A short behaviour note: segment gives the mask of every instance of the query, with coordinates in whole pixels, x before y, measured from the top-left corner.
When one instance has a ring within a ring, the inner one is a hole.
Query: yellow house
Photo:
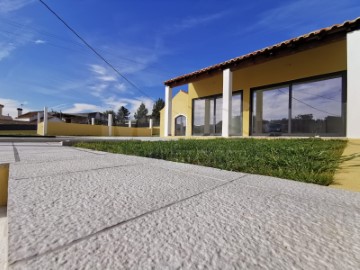
[[[165,107],[161,113],[161,136],[235,136],[318,136],[360,138],[360,127],[359,123],[360,105],[360,17],[352,21],[349,21],[310,33],[197,71],[165,81]],[[172,88],[187,84],[188,92],[181,91],[172,98]]]

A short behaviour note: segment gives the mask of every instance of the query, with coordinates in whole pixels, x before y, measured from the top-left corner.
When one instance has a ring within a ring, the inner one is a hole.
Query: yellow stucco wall
[[[37,133],[37,131],[35,130],[2,130],[1,132],[0,130],[0,135],[36,135]]]
[[[249,136],[250,126],[249,127],[250,113],[250,89],[256,87],[280,83],[320,75],[342,71],[346,70],[347,66],[346,59],[346,41],[342,40],[319,47],[269,61],[259,64],[233,71],[233,91],[243,90],[243,136]],[[189,83],[188,90],[187,128],[186,132],[187,136],[191,136],[192,110],[192,99],[207,96],[218,94],[222,94],[222,74],[217,74],[207,78]],[[173,106],[176,106],[177,100],[173,100]]]
[[[52,136],[108,136],[108,126],[94,125],[76,124],[68,123],[48,122],[48,128],[47,135]]]
[[[164,107],[161,111],[160,109],[160,137],[164,137],[164,120],[165,110]]]
[[[160,127],[153,127],[152,130],[152,136],[159,136],[160,134]]]
[[[40,135],[45,135],[43,133],[43,129],[44,123],[42,122],[38,124],[37,127],[37,134]]]
[[[152,129],[150,128],[138,128],[132,127],[134,128],[124,127],[113,127],[113,136],[120,136],[139,137],[148,137],[152,136]]]
[[[9,170],[9,164],[5,163],[7,164],[0,164],[0,206],[5,206],[7,205],[8,193],[8,188]]]
[[[186,117],[186,129],[188,128],[191,123],[192,122],[188,122],[188,117],[189,107],[190,109],[190,114],[191,112],[191,106],[189,106],[188,101],[188,93],[185,92],[180,90],[174,97],[173,99],[172,108],[172,119],[171,132],[172,136],[175,136],[175,118],[180,115],[182,115]]]
[[[109,126],[97,125],[75,124],[70,123],[48,122],[48,130],[47,135],[52,136],[109,136]],[[139,136],[144,137],[148,137],[152,136],[152,129],[148,128],[136,128],[122,127],[112,126],[112,136],[128,136],[135,137]],[[43,123],[40,123],[38,127],[38,134],[43,136]]]

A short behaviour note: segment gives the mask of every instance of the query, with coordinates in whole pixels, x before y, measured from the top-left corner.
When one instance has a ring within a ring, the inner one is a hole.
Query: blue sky
[[[174,1],[164,0],[143,1],[95,0],[44,0],[124,75],[142,90],[133,87],[116,74],[88,49],[37,0],[0,0],[0,103],[5,105],[4,114],[16,115],[16,108],[22,104],[24,111],[39,110],[46,106],[53,110],[68,112],[102,111],[126,106],[133,113],[142,101],[151,110],[153,101],[164,96],[163,81],[297,36],[360,16],[360,5],[359,0],[267,1],[209,0]]]

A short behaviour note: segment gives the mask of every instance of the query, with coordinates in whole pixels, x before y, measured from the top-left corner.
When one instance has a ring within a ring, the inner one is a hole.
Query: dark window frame
[[[253,93],[259,90],[270,90],[273,88],[277,88],[283,86],[288,86],[289,90],[289,95],[288,110],[291,111],[292,109],[292,88],[294,84],[319,81],[329,79],[338,78],[342,78],[342,87],[341,104],[341,108],[342,116],[345,120],[344,125],[343,136],[340,137],[346,137],[346,126],[347,112],[346,108],[347,100],[347,74],[346,69],[342,71],[336,72],[319,75],[313,76],[277,83],[250,88],[249,124],[250,136],[263,136],[268,134],[261,133],[263,134],[253,134],[253,100]],[[289,121],[290,123],[287,134],[290,136],[299,136],[299,133],[291,133],[291,118],[289,117]],[[288,116],[292,115],[288,113]]]
[[[202,134],[204,135],[194,135],[194,104],[196,100],[208,99],[212,99],[214,102],[214,117],[216,113],[216,104],[215,100],[220,97],[223,98],[223,93],[219,94],[204,96],[192,99],[192,106],[191,113],[192,111],[191,128],[191,136],[219,136],[223,135],[221,134],[222,132],[219,134],[214,133],[214,135]],[[241,116],[243,117],[243,94],[243,90],[241,89],[242,90],[237,90],[232,92],[232,95],[240,93],[241,95]],[[234,135],[237,136],[239,135]]]

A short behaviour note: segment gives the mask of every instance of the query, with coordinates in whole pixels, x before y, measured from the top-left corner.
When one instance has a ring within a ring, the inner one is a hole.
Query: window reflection
[[[196,99],[198,100],[194,100],[193,107],[193,127],[192,129],[193,135],[204,135],[205,115],[205,99]]]
[[[342,82],[341,78],[333,78],[325,80],[298,84],[294,84],[292,88],[292,120],[291,125],[292,129],[292,133],[305,134],[309,133],[317,135],[321,135],[326,134],[330,136],[344,135],[344,123],[342,115]]]
[[[186,134],[186,117],[182,115],[181,115],[175,118],[175,136],[185,136]]]
[[[342,95],[343,91],[342,84],[342,77],[325,79],[291,84],[285,86],[274,88],[257,90],[252,92],[252,134],[257,135],[277,135],[288,134],[301,136],[302,135],[345,136],[345,117],[343,113]]]
[[[222,135],[222,116],[223,98],[220,96],[214,96],[210,97],[199,99],[194,100],[193,107],[193,127],[192,131],[193,135]],[[242,118],[241,97],[241,93],[235,93],[232,97],[232,115],[230,125],[231,131],[230,135],[241,135]]]
[[[241,93],[237,93],[232,95],[232,111],[230,127],[230,134],[232,135],[241,136],[242,134],[242,97]]]
[[[215,112],[214,117],[215,115],[214,121],[215,125],[214,128],[214,132],[212,132],[216,135],[221,135],[222,133],[222,109],[223,101],[222,97],[220,97],[215,99]]]
[[[274,88],[262,90],[255,91],[253,94],[253,134],[260,134],[279,135],[288,132],[288,115],[289,93],[289,87],[280,87],[278,88]]]

